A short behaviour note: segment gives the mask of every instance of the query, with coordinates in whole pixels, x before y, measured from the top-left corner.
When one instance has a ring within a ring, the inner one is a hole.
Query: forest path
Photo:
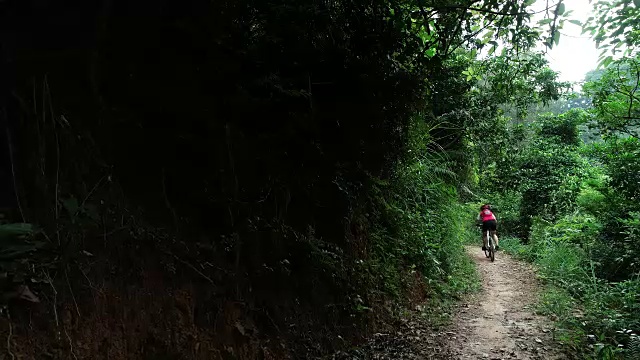
[[[547,319],[534,313],[533,308],[538,298],[539,285],[532,267],[528,264],[516,260],[502,252],[497,252],[495,262],[490,262],[479,248],[470,246],[465,249],[476,264],[482,280],[482,291],[467,300],[459,309],[450,328],[444,333],[448,335],[445,358],[452,359],[561,359],[567,356],[558,352],[552,337],[551,325]]]
[[[378,334],[364,347],[348,353],[335,354],[332,359],[436,359],[440,360],[495,359],[568,359],[567,354],[560,352],[558,344],[552,339],[552,323],[543,316],[536,315],[533,309],[538,298],[540,287],[532,266],[514,259],[501,251],[497,253],[495,262],[490,262],[478,246],[467,246],[466,251],[475,263],[482,281],[482,290],[464,299],[454,314],[450,325],[435,331],[429,325],[427,320],[420,316],[412,316],[404,321],[400,329],[391,334]]]

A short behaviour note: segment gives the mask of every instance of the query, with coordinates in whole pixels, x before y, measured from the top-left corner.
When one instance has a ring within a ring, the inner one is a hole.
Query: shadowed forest
[[[501,249],[535,265],[544,287],[537,311],[555,321],[554,338],[569,356],[594,359],[633,359],[640,355],[640,153],[640,2],[636,0],[593,0],[593,16],[584,22],[572,18],[571,1],[515,0],[448,0],[150,1],[0,0],[0,344],[3,359],[288,359],[329,358],[337,352],[357,348],[377,333],[394,331],[410,312],[436,328],[447,322],[459,301],[482,286],[464,245],[481,246],[474,223],[480,204],[491,203],[500,225]],[[580,26],[602,51],[598,66],[579,84],[565,83],[551,67],[544,53],[568,39],[561,35],[566,26]]]

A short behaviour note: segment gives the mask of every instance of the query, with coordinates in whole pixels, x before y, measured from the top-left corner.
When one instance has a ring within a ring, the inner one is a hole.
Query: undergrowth
[[[539,313],[552,317],[556,324],[554,336],[572,351],[588,359],[635,359],[637,355],[637,331],[640,327],[640,279],[635,278],[619,282],[608,282],[595,276],[595,265],[583,248],[566,242],[555,236],[553,226],[537,224],[532,231],[535,235],[529,245],[522,244],[518,238],[508,237],[501,241],[502,248],[518,258],[534,262],[538,266],[539,276],[547,284],[538,304]]]
[[[455,164],[446,154],[434,152],[430,147],[432,140],[429,135],[427,120],[416,116],[409,131],[410,145],[407,157],[398,166],[395,176],[390,181],[373,180],[373,197],[375,206],[370,211],[372,250],[372,257],[365,262],[375,281],[374,288],[398,298],[411,290],[408,281],[417,275],[424,281],[426,302],[422,307],[427,317],[435,324],[441,323],[461,295],[477,289],[479,282],[473,265],[464,252],[464,245],[473,234],[469,222],[471,216],[469,208],[461,204],[457,189],[452,185],[456,180],[456,175],[450,170]]]
[[[636,138],[624,136],[602,136],[598,143],[584,144],[579,137],[579,125],[587,122],[599,113],[576,109],[558,115],[538,115],[536,121],[526,125],[529,139],[516,141],[514,150],[503,156],[498,172],[501,182],[495,184],[494,193],[487,196],[493,200],[503,236],[500,246],[519,258],[537,264],[538,275],[547,285],[540,300],[539,311],[556,321],[555,337],[564,343],[570,352],[583,358],[600,360],[640,358],[640,343],[636,334],[640,332],[640,270],[638,239],[640,232],[640,215],[637,198],[640,193],[637,180],[639,164],[640,144]],[[513,129],[503,129],[507,134],[514,133]],[[599,88],[608,84],[590,84]]]
[[[453,258],[458,258],[451,274],[447,275],[447,282],[434,284],[437,289],[434,296],[428,300],[426,304],[420,308],[422,316],[427,319],[430,325],[437,329],[450,323],[455,308],[464,295],[479,291],[481,287],[481,282],[474,263],[469,257],[462,253],[460,254],[455,254]]]
[[[447,273],[441,281],[434,280],[427,277],[427,284],[434,290],[433,294],[428,300],[425,305],[420,308],[421,314],[435,329],[449,324],[452,317],[453,311],[465,295],[479,291],[481,287],[481,281],[475,265],[464,250],[464,245],[469,243],[470,239],[475,239],[476,235],[469,221],[473,215],[468,206],[460,204],[453,204],[443,215],[452,220],[437,233],[445,237],[452,237],[455,245],[442,250],[446,252],[450,265]]]

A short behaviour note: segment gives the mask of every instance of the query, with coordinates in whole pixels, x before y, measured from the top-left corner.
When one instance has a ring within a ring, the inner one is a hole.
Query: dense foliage
[[[602,0],[594,2],[595,15],[583,25],[584,32],[592,35],[601,49],[600,68],[588,73],[581,93],[557,102],[545,114],[542,108],[530,107],[524,121],[517,111],[508,112],[511,118],[498,124],[497,136],[507,141],[495,141],[492,161],[487,167],[493,171],[479,171],[481,181],[489,185],[482,195],[494,202],[499,215],[503,235],[508,236],[502,243],[506,249],[539,265],[541,275],[552,286],[542,299],[540,311],[558,318],[558,336],[583,357],[599,359],[634,359],[640,356],[640,322],[639,241],[640,207],[638,186],[640,182],[639,103],[640,74],[638,53],[640,2],[627,0]]]
[[[593,14],[583,26],[583,33],[589,33],[596,42],[597,46],[601,48],[600,62],[606,66],[610,64],[619,53],[626,57],[634,57],[637,53],[637,47],[640,42],[640,29],[638,29],[638,19],[640,16],[640,3],[636,0],[599,0],[594,2]]]
[[[576,347],[593,338],[592,353],[609,357],[632,353],[639,319],[640,147],[638,140],[640,62],[636,52],[639,2],[600,0],[594,5],[606,13],[583,26],[603,46],[602,69],[591,74],[581,94],[569,94],[570,84],[562,83],[536,45],[558,46],[563,23],[571,17],[562,0],[543,10],[545,18],[532,25],[532,0],[243,1],[141,1],[105,0],[93,2],[0,1],[3,68],[0,73],[3,150],[1,208],[12,209],[0,225],[2,283],[7,320],[38,318],[36,330],[21,323],[9,328],[25,357],[37,358],[53,349],[57,358],[142,358],[142,354],[178,358],[263,358],[285,356],[309,357],[344,347],[377,330],[410,303],[429,299],[433,308],[475,287],[472,268],[461,246],[471,238],[472,203],[494,202],[509,249],[540,265],[542,275],[557,287],[544,301],[546,311],[562,315],[565,340]],[[25,309],[24,301],[45,303],[34,315]],[[571,298],[581,301],[582,313],[571,312]],[[41,339],[38,346],[23,346],[29,336]],[[615,59],[623,46],[625,58]]]
[[[514,140],[513,150],[498,160],[492,196],[501,212],[503,231],[510,235],[503,243],[509,251],[537,263],[543,277],[557,288],[545,294],[541,306],[543,313],[559,316],[559,337],[584,356],[600,359],[636,358],[640,349],[637,333],[639,329],[640,269],[638,243],[640,206],[638,189],[640,169],[640,144],[637,137],[637,116],[635,91],[640,84],[635,76],[637,57],[614,61],[596,78],[584,86],[584,95],[592,99],[592,107],[588,109],[574,109],[560,115],[540,114],[535,121],[520,127],[504,128],[505,136]],[[585,143],[581,132],[597,131],[599,140]]]
[[[341,347],[375,329],[409,301],[450,297],[471,286],[470,268],[461,251],[467,234],[467,207],[458,204],[478,179],[471,170],[482,157],[470,150],[495,121],[502,121],[499,106],[514,102],[510,92],[520,93],[519,103],[557,98],[560,88],[540,55],[527,52],[540,40],[558,44],[558,25],[566,16],[562,2],[552,8],[540,28],[532,25],[531,0],[435,1],[215,1],[142,1],[105,0],[96,2],[1,1],[2,79],[2,129],[8,140],[3,150],[2,207],[15,208],[9,221],[34,224],[5,227],[9,257],[2,264],[5,292],[15,299],[15,289],[31,289],[16,297],[45,303],[36,315],[42,325],[33,330],[21,324],[12,328],[9,345],[31,336],[40,340],[39,346],[20,346],[29,358],[54,349],[56,358],[94,358],[99,351],[110,358],[159,354],[180,359],[198,349],[193,357],[267,357],[265,351],[290,352],[301,358]],[[23,306],[7,302],[11,318],[32,318]],[[484,50],[501,55],[494,60],[476,60]],[[113,330],[112,322],[123,323],[123,330]]]

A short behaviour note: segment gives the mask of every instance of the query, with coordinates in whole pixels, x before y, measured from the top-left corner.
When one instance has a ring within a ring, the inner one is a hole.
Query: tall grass
[[[573,219],[566,218],[555,224],[547,224],[539,221],[534,224],[530,243],[525,245],[516,238],[504,238],[501,243],[504,250],[522,259],[534,262],[539,267],[539,275],[547,285],[539,304],[539,311],[556,319],[556,338],[587,359],[637,359],[640,354],[636,349],[636,334],[640,328],[640,279],[636,277],[628,280],[614,283],[606,281],[596,276],[595,269],[596,265],[592,259],[597,257],[598,248],[574,243],[570,234],[583,236],[584,232],[575,228],[581,224]]]

